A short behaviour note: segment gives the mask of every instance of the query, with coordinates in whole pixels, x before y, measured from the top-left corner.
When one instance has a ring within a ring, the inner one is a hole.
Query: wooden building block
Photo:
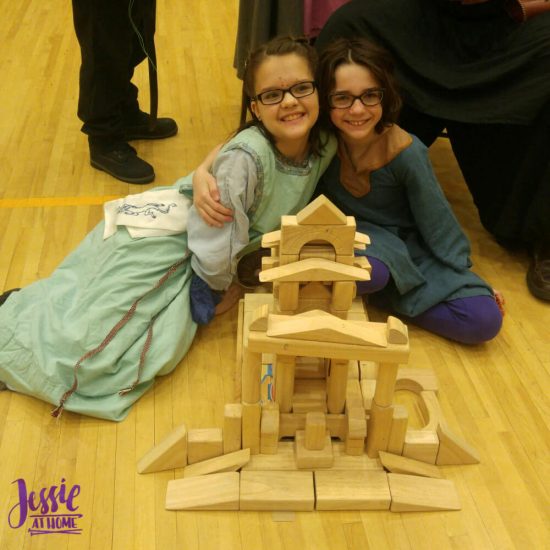
[[[280,243],[281,251],[286,254],[298,254],[304,245],[328,242],[333,246],[336,254],[352,254],[356,241],[356,232],[355,218],[346,215],[346,223],[337,225],[312,224],[304,226],[298,223],[296,216],[281,216],[281,238]]]
[[[239,493],[240,477],[238,472],[225,472],[210,475],[171,480],[168,483],[165,506],[167,510],[239,510]]]
[[[207,429],[197,429],[189,430],[188,435],[188,464],[192,464],[215,457],[219,456],[223,454],[223,447],[222,430],[218,428],[211,428]]]
[[[468,443],[451,431],[444,422],[437,427],[437,434],[439,438],[439,448],[436,460],[436,464],[441,465],[476,464],[480,462],[480,458],[477,450]]]
[[[319,358],[301,357],[297,357],[295,365],[295,379],[325,379],[327,375],[327,369],[325,366],[324,360]]]
[[[292,411],[295,413],[304,413],[316,411],[319,412],[327,412],[327,382],[322,379],[296,379],[294,382],[294,393],[292,397]]]
[[[297,430],[305,430],[306,414],[308,413],[280,413],[280,438],[289,437],[294,437]],[[344,414],[326,414],[326,418],[327,428],[331,435],[331,437],[339,438],[343,441],[345,439],[347,432],[347,416]]]
[[[279,292],[277,306],[280,311],[296,311],[298,307],[299,287],[299,282],[279,282]]]
[[[246,347],[243,351],[242,384],[242,400],[250,403],[254,403],[260,400],[260,382],[261,376],[262,354],[259,352],[252,351]]]
[[[437,393],[439,386],[436,374],[431,368],[412,368],[400,366],[398,370],[396,381],[396,391],[401,390],[407,390],[419,393],[422,391],[433,391]]]
[[[344,410],[348,380],[347,376],[348,370],[349,360],[345,359],[334,359],[331,360],[329,373],[327,381],[327,407],[329,412],[335,414],[342,413]]]
[[[369,419],[367,423],[367,435],[366,448],[368,456],[372,458],[376,458],[380,450],[384,451],[387,450],[392,423],[393,413],[393,406],[383,407],[379,407],[373,402]]]
[[[374,398],[374,403],[381,407],[392,405],[395,391],[395,384],[398,368],[398,364],[393,362],[380,362],[379,366]]]
[[[415,430],[409,429],[406,434],[402,454],[404,456],[425,462],[431,464],[435,464],[437,458],[439,447],[439,440],[436,432],[429,430]]]
[[[240,510],[303,511],[310,511],[314,509],[315,498],[312,472],[298,471],[265,471],[243,470],[240,475]]]
[[[326,415],[322,412],[306,412],[305,435],[305,447],[309,450],[320,450],[324,448],[326,441]]]
[[[183,423],[175,429],[165,438],[146,453],[139,461],[137,465],[137,472],[141,474],[155,472],[183,467],[187,465],[187,439],[188,435],[186,427]]]
[[[391,497],[386,473],[377,471],[329,471],[315,471],[316,510],[389,510]]]
[[[378,363],[373,361],[365,360],[359,362],[360,372],[360,379],[362,380],[367,379],[371,379],[376,380],[378,373]]]
[[[262,454],[251,455],[248,463],[242,467],[242,471],[246,470],[263,471],[298,471],[295,460],[294,441],[279,441],[277,453],[268,455]]]
[[[406,325],[402,321],[397,318],[392,316],[388,316],[387,321],[387,338],[388,342],[396,344],[408,344],[408,333]]]
[[[365,448],[365,439],[363,438],[353,439],[348,437],[345,442],[345,447],[347,455],[356,456],[360,456],[364,454]]]
[[[296,464],[299,469],[328,468],[332,466],[334,461],[330,434],[327,431],[325,438],[325,443],[322,449],[318,450],[310,450],[305,447],[305,431],[297,431],[295,437],[295,442]]]
[[[326,196],[321,194],[302,209],[295,217],[297,224],[302,225],[345,225],[347,222],[347,216],[329,200]]]
[[[320,258],[327,259],[331,261],[336,261],[336,255],[333,247],[327,244],[328,245],[305,245],[301,250],[299,256],[299,260],[311,258]]]
[[[231,404],[227,403],[224,407],[223,443],[223,450],[224,454],[236,451],[241,449],[242,425],[242,403],[237,403]]]
[[[461,510],[460,498],[452,481],[444,479],[436,479],[411,475],[389,473],[388,476],[392,501],[389,509],[393,512],[422,511],[453,510]]]
[[[345,404],[346,410],[352,408],[359,408],[364,409],[363,395],[362,394],[361,385],[358,378],[349,378],[349,367],[348,370],[348,378],[346,390],[346,402]],[[357,361],[350,361],[349,364],[352,365],[357,364]],[[355,370],[357,371],[357,367]]]
[[[250,449],[243,449],[234,452],[186,466],[184,469],[183,474],[185,478],[215,473],[234,471],[238,470],[250,461]]]
[[[251,404],[242,402],[242,447],[250,449],[251,454],[258,454],[260,451],[260,438],[261,416],[261,407],[260,403],[255,403]]]
[[[394,454],[401,455],[402,453],[408,426],[408,412],[405,406],[400,404],[395,404],[393,414],[390,435],[387,448],[387,451]]]
[[[355,380],[359,381],[359,362],[354,360],[350,360],[348,366],[348,379],[351,380]],[[359,390],[360,392],[360,387]]]
[[[347,410],[347,418],[348,422],[347,431],[347,438],[356,439],[364,439],[367,435],[367,425],[365,412],[362,407],[352,407]]]
[[[267,319],[270,312],[270,308],[269,304],[261,304],[253,311],[250,320],[249,326],[249,330],[258,330],[263,331],[267,330]]]
[[[408,474],[434,478],[441,478],[443,477],[438,467],[424,462],[405,457],[382,451],[379,452],[379,457],[382,464],[389,472],[395,473]]]
[[[359,455],[351,455],[347,453],[346,444],[338,441],[333,441],[333,448],[334,462],[331,470],[367,470],[384,471],[378,458],[369,458],[364,452]]]
[[[331,287],[327,285],[322,282],[317,281],[313,281],[305,284],[300,289],[300,300],[321,300],[329,302],[332,297]]]
[[[376,388],[376,379],[363,379],[360,381],[361,393],[362,391],[363,406],[366,411],[370,411],[371,410],[375,392]]]
[[[278,445],[279,433],[279,409],[277,403],[269,403],[262,406],[261,417],[260,450],[260,453],[265,454],[276,454]]]
[[[356,285],[355,281],[335,281],[333,285],[331,307],[336,310],[348,310],[351,306],[356,294]]]
[[[275,363],[275,399],[278,403],[280,412],[290,412],[292,409],[292,402],[294,391],[295,367],[295,356],[277,355]]]
[[[234,383],[234,397],[235,401],[240,401],[242,397],[242,375],[243,353],[243,341],[245,337],[244,334],[244,317],[245,303],[244,299],[240,299],[238,305],[237,331],[236,348],[236,355]]]

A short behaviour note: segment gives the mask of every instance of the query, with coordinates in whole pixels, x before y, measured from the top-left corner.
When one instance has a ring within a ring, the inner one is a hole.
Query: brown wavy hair
[[[234,134],[252,126],[256,126],[270,142],[275,147],[274,138],[252,111],[250,106],[252,99],[255,95],[255,81],[258,68],[267,57],[274,56],[282,56],[294,53],[305,60],[314,79],[318,65],[318,56],[316,50],[311,46],[306,38],[296,38],[289,36],[284,36],[275,38],[264,44],[251,53],[246,62],[243,77],[243,104],[252,118],[241,125]],[[310,152],[317,156],[321,155],[327,140],[322,140],[319,120],[317,120],[310,132],[309,138]]]
[[[397,84],[393,74],[393,61],[388,51],[364,38],[338,38],[331,43],[321,52],[317,80],[319,88],[320,104],[320,117],[322,127],[328,130],[335,130],[330,118],[331,107],[328,102],[328,96],[336,87],[335,76],[337,68],[346,64],[356,64],[364,67],[370,71],[384,90],[382,102],[382,116],[375,128],[376,133],[381,133],[385,127],[389,127],[397,122],[402,103]]]

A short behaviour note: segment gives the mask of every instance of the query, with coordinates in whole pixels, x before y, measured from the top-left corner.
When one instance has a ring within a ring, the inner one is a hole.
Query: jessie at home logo
[[[17,529],[23,526],[27,521],[30,525],[28,529],[30,536],[48,534],[81,534],[82,529],[78,528],[77,522],[83,515],[76,512],[79,508],[75,503],[76,498],[80,493],[80,486],[75,484],[71,487],[66,486],[65,479],[61,479],[61,484],[42,488],[37,492],[33,491],[29,492],[24,479],[16,479],[11,484],[16,484],[18,491],[18,501],[10,510],[8,516],[8,522],[11,528]]]

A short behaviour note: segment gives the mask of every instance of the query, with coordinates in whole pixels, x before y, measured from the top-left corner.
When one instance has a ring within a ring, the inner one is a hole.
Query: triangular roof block
[[[320,196],[303,208],[296,216],[297,223],[300,225],[346,225],[347,221],[346,215],[339,209],[324,195],[320,195]]]

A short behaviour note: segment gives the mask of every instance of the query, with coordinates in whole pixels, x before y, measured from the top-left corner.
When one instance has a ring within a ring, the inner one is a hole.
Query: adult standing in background
[[[542,300],[550,300],[550,132],[550,13],[541,13],[524,22],[515,21],[504,8],[511,3],[503,0],[353,0],[332,14],[315,43],[320,51],[335,37],[366,36],[389,49],[394,58],[397,77],[405,103],[399,123],[405,130],[416,135],[429,147],[445,127],[455,155],[478,210],[482,224],[503,246],[524,248],[533,256],[526,279],[531,293]]]
[[[138,156],[136,151],[127,141],[142,139],[161,139],[175,135],[179,129],[172,118],[157,118],[157,88],[154,40],[156,13],[156,0],[73,0],[73,15],[76,34],[81,50],[82,61],[80,70],[78,116],[83,121],[82,132],[88,135],[91,166],[108,173],[118,179],[129,183],[144,184],[155,180],[154,168]],[[135,68],[148,57],[151,95],[151,114],[140,111],[138,100],[138,89],[131,81]]]

